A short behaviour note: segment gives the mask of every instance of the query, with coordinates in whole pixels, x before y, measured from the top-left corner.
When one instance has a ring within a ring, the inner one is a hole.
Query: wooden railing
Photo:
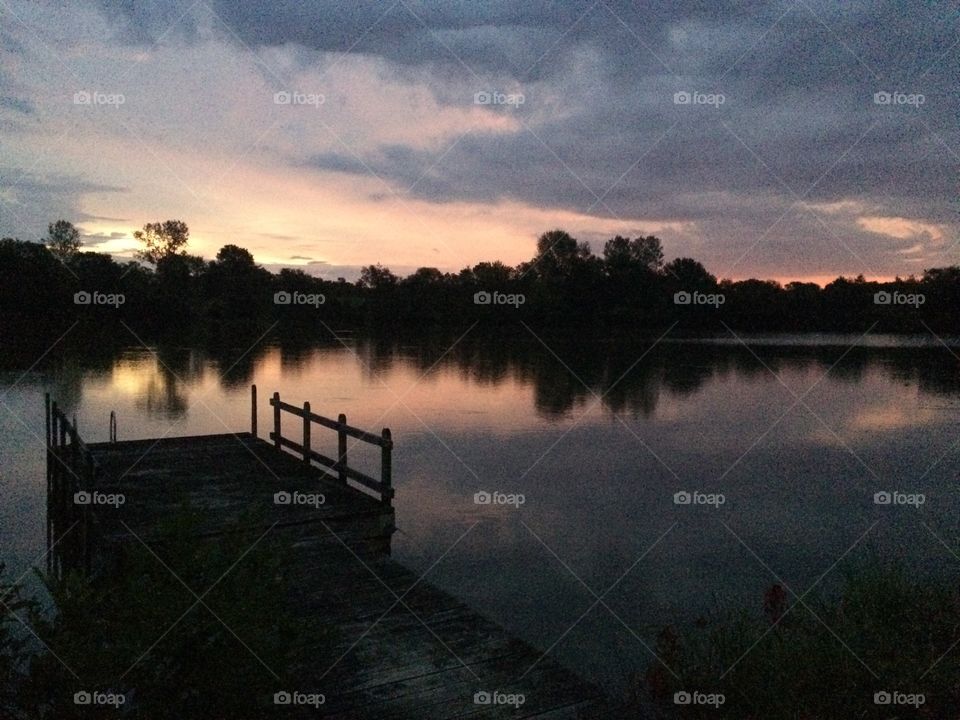
[[[335,420],[313,413],[308,401],[300,407],[282,401],[276,391],[268,403],[273,409],[273,429],[269,434],[269,438],[278,450],[288,449],[300,456],[305,463],[315,462],[334,471],[341,482],[353,481],[377,493],[383,503],[389,505],[394,495],[392,484],[392,451],[393,445],[390,430],[385,427],[379,435],[348,425],[346,417],[343,413]],[[348,465],[347,437],[379,447],[381,455],[380,479],[376,479]],[[332,458],[312,448],[312,428],[314,424],[335,431],[337,435],[337,456]],[[302,439],[299,443],[282,435],[281,416],[284,411],[302,420]],[[257,437],[257,390],[255,384],[251,388],[252,411],[251,416],[251,433]]]
[[[78,526],[79,542],[66,543],[57,554],[48,552],[48,564],[57,563],[57,572],[80,564],[86,571],[90,570],[90,552],[92,529],[89,505],[75,503],[76,493],[91,491],[98,472],[97,463],[79,434],[75,418],[72,422],[47,393],[45,399],[46,421],[48,512],[47,533],[48,549],[52,549],[62,535]],[[72,547],[76,552],[67,552]]]

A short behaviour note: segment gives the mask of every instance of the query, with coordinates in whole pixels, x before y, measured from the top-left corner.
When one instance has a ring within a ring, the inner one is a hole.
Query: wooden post
[[[273,396],[274,416],[274,440],[275,448],[279,450],[281,449],[281,420],[280,397],[279,392],[275,392]]]
[[[58,439],[59,432],[58,409],[57,401],[51,401],[51,430],[50,445],[52,448],[56,448]]]
[[[83,535],[84,540],[83,553],[83,560],[85,573],[89,576],[92,570],[92,542],[93,542],[90,518],[92,510],[87,505],[84,509],[84,514],[83,518],[84,522]],[[91,491],[94,485],[95,468],[92,456],[88,453],[86,457],[84,476],[87,485],[81,489]]]
[[[347,437],[345,427],[347,424],[347,419],[345,414],[342,413],[338,415],[338,422],[340,426],[338,429],[338,472],[340,481],[346,485],[347,482],[346,468],[348,464],[347,451]]]
[[[81,458],[79,443],[79,437],[76,426],[75,419],[73,424],[70,427],[70,473],[72,477],[68,479],[71,493],[81,489],[81,477],[82,469],[80,468]]]
[[[390,489],[392,485],[392,442],[391,431],[387,428],[382,429],[382,436],[383,442],[381,456],[381,483],[386,489]],[[391,500],[388,496],[384,495],[383,500],[384,504],[390,504]]]
[[[303,460],[306,464],[310,462],[311,444],[311,426],[312,422],[310,417],[311,413],[309,402],[304,402],[303,409],[303,439],[302,443],[303,449]]]
[[[256,384],[251,384],[251,434],[255,439],[257,435],[257,388]]]

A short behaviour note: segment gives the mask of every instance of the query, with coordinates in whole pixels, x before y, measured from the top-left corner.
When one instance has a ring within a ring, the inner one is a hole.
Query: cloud
[[[35,156],[43,167],[97,185],[131,187],[124,202],[81,187],[70,193],[38,188],[34,213],[18,190],[0,188],[0,201],[9,205],[2,222],[24,227],[64,214],[90,219],[90,233],[107,235],[119,229],[95,216],[152,217],[172,206],[201,219],[195,235],[213,247],[232,234],[275,261],[295,251],[351,266],[358,242],[388,262],[390,245],[363,214],[386,226],[408,226],[425,212],[455,228],[478,221],[497,241],[469,244],[463,265],[486,247],[504,258],[532,249],[531,222],[551,228],[567,217],[595,245],[614,227],[663,233],[670,255],[696,255],[718,273],[772,274],[895,273],[908,253],[888,239],[923,243],[931,263],[951,260],[935,253],[957,230],[955,207],[960,101],[953,88],[960,69],[957,10],[917,0],[849,3],[681,0],[668,4],[589,0],[467,3],[409,0],[399,4],[230,0],[123,3],[92,2],[60,7],[15,0],[13,6],[31,30],[14,23],[0,30],[0,127],[16,129],[12,164],[26,168]],[[127,96],[122,108],[75,107],[68,101],[74,90],[101,87]],[[324,102],[313,107],[277,106],[273,94],[284,90],[323,94]],[[522,106],[476,105],[475,94],[486,90],[521,94]],[[873,96],[878,92],[923,93],[921,106],[876,104]],[[422,264],[436,264],[435,254],[456,255],[433,236],[415,249]],[[675,93],[723,95],[723,104],[675,103]],[[326,197],[337,209],[318,203],[319,222],[310,224],[302,202]],[[506,206],[516,213],[511,234],[493,216]],[[64,64],[38,51],[37,38],[63,55]],[[409,241],[396,262],[415,264]]]
[[[942,226],[908,218],[900,217],[867,216],[858,219],[858,225],[871,232],[898,239],[909,239],[922,237],[935,243],[943,242],[944,236],[944,230]]]

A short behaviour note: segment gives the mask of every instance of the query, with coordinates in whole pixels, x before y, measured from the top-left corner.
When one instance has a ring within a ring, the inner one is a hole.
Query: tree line
[[[675,325],[681,333],[725,332],[724,325],[742,331],[826,331],[949,332],[959,330],[960,267],[935,268],[887,283],[840,277],[822,288],[815,283],[762,280],[718,280],[697,260],[684,257],[665,262],[661,240],[653,235],[609,238],[599,256],[564,230],[553,230],[540,235],[532,258],[513,267],[498,261],[480,263],[453,273],[426,266],[403,278],[380,264],[365,266],[356,282],[324,280],[290,267],[274,273],[258,265],[250,251],[233,244],[224,245],[211,261],[189,253],[189,228],[180,220],[149,223],[133,234],[140,246],[135,260],[120,263],[108,254],[84,249],[77,228],[64,219],[50,224],[41,242],[0,239],[0,327],[8,342],[49,339],[74,324],[108,333],[122,326],[145,337],[222,340],[264,332],[274,327],[299,334],[363,328],[412,328],[456,326],[475,321],[495,326],[516,318],[560,331],[578,327],[647,334]]]

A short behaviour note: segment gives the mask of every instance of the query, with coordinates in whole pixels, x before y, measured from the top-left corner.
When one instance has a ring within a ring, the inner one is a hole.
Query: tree
[[[64,220],[58,220],[48,225],[48,234],[44,242],[53,254],[61,261],[65,261],[78,253],[81,243],[78,230],[71,222]]]
[[[537,240],[537,253],[532,262],[537,276],[548,282],[570,280],[582,274],[586,269],[588,262],[593,257],[588,243],[580,243],[567,232],[559,229],[544,233]]]
[[[184,254],[189,237],[189,228],[184,222],[177,220],[169,220],[162,223],[158,222],[145,224],[143,229],[134,232],[134,238],[143,245],[143,249],[136,253],[137,258],[156,266],[163,258]]]
[[[244,268],[253,268],[255,264],[254,256],[246,249],[233,244],[229,244],[222,247],[218,252],[216,256],[216,260],[226,266],[237,269]]]
[[[690,290],[697,289],[705,290],[716,286],[717,282],[716,277],[709,273],[701,263],[691,258],[678,258],[663,266],[664,273],[679,282],[680,289]]]
[[[391,288],[397,285],[398,281],[398,277],[391,271],[387,268],[377,263],[377,265],[370,265],[362,268],[359,281],[360,287],[376,290]]]
[[[634,270],[657,271],[663,264],[663,254],[661,241],[653,235],[637,237],[631,240],[625,237],[618,235],[606,242],[603,251],[604,260],[607,274],[611,276],[624,275]]]

